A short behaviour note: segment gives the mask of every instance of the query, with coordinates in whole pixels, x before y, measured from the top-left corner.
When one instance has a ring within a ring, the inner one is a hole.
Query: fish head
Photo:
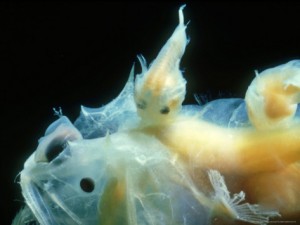
[[[71,224],[153,224],[183,224],[194,224],[203,221],[199,224],[206,224],[208,217],[208,209],[202,206],[188,186],[193,186],[188,175],[180,163],[176,161],[173,154],[160,142],[156,138],[137,131],[118,132],[97,138],[85,139],[67,117],[61,116],[58,120],[51,124],[45,132],[45,136],[40,139],[38,147],[25,163],[24,168],[19,177],[23,195],[32,214],[40,224],[47,225],[62,224],[66,225]]]
[[[45,136],[40,139],[38,147],[25,163],[24,168],[20,176],[20,183],[22,188],[22,192],[27,204],[37,219],[42,224],[83,224],[81,223],[91,224],[95,217],[97,208],[97,198],[99,197],[100,187],[96,183],[97,181],[91,172],[93,169],[97,169],[96,161],[91,161],[82,155],[86,152],[86,147],[80,133],[72,124],[67,117],[63,116],[49,126],[45,133]]]

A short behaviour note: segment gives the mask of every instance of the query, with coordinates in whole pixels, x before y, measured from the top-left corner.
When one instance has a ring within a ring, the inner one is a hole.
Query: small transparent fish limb
[[[58,111],[56,108],[53,108],[54,114],[55,116],[62,117],[63,116],[62,109],[61,107],[58,107]]]
[[[261,225],[269,223],[269,218],[276,217],[281,216],[277,211],[267,210],[263,208],[256,204],[242,203],[245,199],[245,194],[243,191],[230,197],[230,192],[229,192],[225,183],[224,178],[218,171],[214,170],[209,170],[208,174],[211,183],[215,192],[214,197],[215,204],[214,209],[218,214],[222,214],[231,218],[255,224],[261,224]]]
[[[245,97],[249,118],[252,123],[257,129],[266,130],[280,128],[288,128],[292,123],[297,109],[297,105],[300,101],[300,60],[294,60],[285,64],[265,70],[259,74],[256,71],[256,77],[252,82],[247,91]]]
[[[179,64],[188,42],[186,35],[186,25],[184,25],[183,9],[185,5],[183,5],[179,10],[179,24],[169,39],[163,47],[156,58],[153,62],[148,70],[147,69],[146,62],[144,58],[140,56],[139,58],[142,69],[142,74],[140,74],[136,77],[135,86],[135,92],[134,99],[138,109],[138,113],[141,118],[143,123],[147,125],[155,125],[164,124],[170,122],[179,112],[186,93],[186,82],[179,68]]]

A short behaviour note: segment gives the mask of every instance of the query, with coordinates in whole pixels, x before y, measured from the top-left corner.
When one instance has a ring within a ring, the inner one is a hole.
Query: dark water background
[[[182,2],[151,3],[89,2],[84,1],[68,2],[59,2],[19,1],[21,2],[0,3],[0,57],[1,149],[1,182],[0,193],[1,215],[0,224],[9,224],[23,202],[19,185],[14,181],[17,175],[22,169],[24,162],[37,146],[37,142],[48,125],[55,119],[52,108],[61,106],[64,114],[70,117],[72,121],[79,115],[80,105],[98,107],[108,102],[119,93],[126,81],[133,62],[137,62],[136,55],[142,53],[149,62],[153,59],[178,23],[177,11]],[[184,11],[185,19],[191,21],[186,32],[191,39],[181,64],[188,82],[188,91],[186,103],[194,103],[193,93],[206,93],[211,99],[219,97],[243,97],[249,83],[254,77],[254,69],[261,70],[284,63],[292,59],[300,59],[300,26],[299,19],[300,3],[283,1],[237,2],[206,2],[196,3],[187,1],[187,6]],[[137,73],[141,69],[137,65]]]

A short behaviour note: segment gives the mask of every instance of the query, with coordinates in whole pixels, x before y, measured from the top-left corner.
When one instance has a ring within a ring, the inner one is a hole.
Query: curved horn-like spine
[[[249,118],[254,126],[258,129],[264,130],[278,128],[285,128],[295,122],[293,119],[297,109],[297,105],[300,101],[300,60],[294,60],[287,63],[264,71],[259,74],[256,71],[256,77],[252,82],[247,91],[245,99],[246,101]]]
[[[179,23],[172,35],[160,51],[157,57],[154,61],[149,69],[148,73],[148,77],[150,73],[158,73],[162,71],[165,72],[170,72],[175,70],[179,70],[179,64],[180,60],[184,53],[187,42],[188,43],[185,30],[186,30],[186,25],[184,25],[184,18],[182,10],[184,9],[185,5],[184,5],[180,7],[179,12]],[[179,74],[171,73],[173,74],[168,74],[174,76]]]

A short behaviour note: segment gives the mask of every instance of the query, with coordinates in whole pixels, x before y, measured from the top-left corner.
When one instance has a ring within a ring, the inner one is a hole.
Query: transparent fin
[[[269,223],[269,218],[272,217],[281,216],[277,211],[267,210],[256,204],[242,203],[245,199],[245,194],[242,190],[239,194],[234,194],[233,197],[230,197],[230,192],[229,192],[225,183],[224,178],[218,171],[214,170],[209,170],[208,175],[211,183],[215,192],[215,196],[214,197],[216,202],[215,209],[219,212],[228,216],[235,219],[255,224],[261,224],[261,225]]]

